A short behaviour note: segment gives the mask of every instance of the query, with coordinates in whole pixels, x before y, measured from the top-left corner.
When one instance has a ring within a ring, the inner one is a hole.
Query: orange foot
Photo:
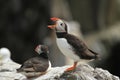
[[[75,70],[75,67],[72,66],[72,67],[66,69],[65,72],[71,71]]]
[[[74,65],[71,67],[66,69],[65,72],[71,71],[75,70],[77,63],[78,62],[74,62]]]

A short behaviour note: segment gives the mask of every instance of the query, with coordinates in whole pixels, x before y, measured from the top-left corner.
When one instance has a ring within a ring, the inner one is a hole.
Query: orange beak
[[[51,25],[48,25],[48,28],[53,29],[56,27],[56,23],[57,20],[59,20],[59,18],[54,17],[49,19],[55,23],[55,24]]]
[[[48,28],[53,29],[57,26],[55,25],[48,25]]]
[[[54,17],[49,19],[53,20],[51,21],[56,21],[60,19],[58,18]]]

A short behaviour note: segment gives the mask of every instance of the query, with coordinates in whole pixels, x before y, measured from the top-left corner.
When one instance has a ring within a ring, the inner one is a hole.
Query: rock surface
[[[94,68],[90,66],[87,64],[80,64],[76,69],[75,71],[71,72],[65,72],[65,70],[69,67],[71,66],[56,67],[51,68],[51,70],[50,70],[45,74],[38,77],[34,77],[30,79],[31,80],[31,79],[34,80],[120,80],[119,77],[113,75],[109,72],[106,70],[104,70],[100,68]],[[26,80],[26,77],[23,75],[19,73],[11,72],[0,72],[0,80],[15,80],[13,79],[22,80]]]
[[[95,69],[88,65],[79,65],[79,69],[78,67],[77,70],[74,72],[71,73],[67,72],[69,73],[65,73],[59,78],[62,80],[74,80],[72,79],[77,80],[120,80],[119,77],[113,75],[106,70],[104,70],[100,68],[95,68]]]
[[[0,72],[0,80],[25,80],[27,78],[25,76],[19,73],[13,72]]]

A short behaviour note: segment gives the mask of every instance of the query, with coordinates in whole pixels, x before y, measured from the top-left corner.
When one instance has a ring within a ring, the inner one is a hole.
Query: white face
[[[38,45],[35,49],[35,51],[39,54],[41,54],[42,53],[41,46],[42,45]]]
[[[55,28],[56,32],[67,32],[66,29],[66,25],[65,24],[62,20],[58,20],[57,22],[56,20],[56,27]]]
[[[47,53],[49,53],[48,47],[44,45],[38,45],[35,49],[35,50],[39,55],[44,52]]]

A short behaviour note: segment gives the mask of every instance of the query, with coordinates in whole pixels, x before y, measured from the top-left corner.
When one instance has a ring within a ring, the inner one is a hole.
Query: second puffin
[[[35,49],[35,50],[39,55],[36,57],[31,58],[24,62],[20,68],[16,70],[19,72],[44,72],[48,71],[51,67],[51,64],[48,58],[48,55],[49,51],[47,46],[43,45],[38,45]]]

